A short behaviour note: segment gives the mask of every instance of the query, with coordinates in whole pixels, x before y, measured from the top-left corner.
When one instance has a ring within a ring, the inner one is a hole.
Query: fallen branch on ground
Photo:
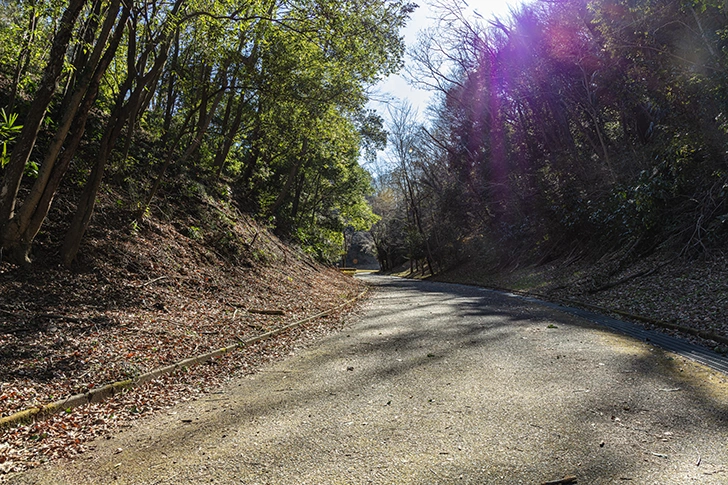
[[[565,476],[564,478],[551,481],[542,482],[541,485],[564,485],[573,484],[577,483],[577,477],[575,476]]]

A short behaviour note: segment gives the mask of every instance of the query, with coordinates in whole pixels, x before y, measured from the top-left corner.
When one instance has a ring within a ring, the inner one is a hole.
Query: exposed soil
[[[307,256],[288,247],[249,218],[198,193],[194,209],[169,217],[151,217],[138,224],[131,223],[130,213],[110,194],[102,202],[73,272],[58,266],[53,227],[40,238],[34,266],[26,270],[0,261],[0,417],[118,381],[272,330],[337,306],[361,292],[360,282],[316,263]],[[236,374],[249,372],[260,363],[287,354],[291,348],[342,323],[342,311],[270,340],[202,365],[180,371],[101,403],[70,410],[65,414],[0,431],[0,475],[29,468],[47,460],[81,454],[91,438],[104,435],[138,417],[204,393]],[[183,208],[167,206],[166,211]]]

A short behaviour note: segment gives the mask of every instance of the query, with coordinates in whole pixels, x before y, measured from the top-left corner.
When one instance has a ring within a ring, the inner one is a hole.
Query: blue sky
[[[416,89],[408,85],[400,74],[386,79],[375,88],[378,93],[374,98],[380,98],[386,96],[393,96],[399,99],[406,99],[422,114],[424,113],[430,94],[426,91]],[[420,6],[414,13],[406,29],[402,31],[408,49],[416,43],[417,33],[425,28],[434,24],[433,18],[434,12],[433,8],[428,5],[431,0],[415,0]],[[495,16],[502,18],[507,16],[510,8],[520,4],[522,0],[464,0],[470,12],[475,11],[487,20]],[[373,102],[369,105],[378,111],[381,115],[385,114],[386,108],[379,103]]]

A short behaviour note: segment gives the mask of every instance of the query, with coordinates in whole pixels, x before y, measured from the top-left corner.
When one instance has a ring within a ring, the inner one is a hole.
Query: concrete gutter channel
[[[507,296],[543,306],[576,316],[629,336],[658,346],[665,350],[690,359],[722,373],[728,374],[728,357],[691,343],[679,338],[658,332],[646,329],[638,325],[579,308],[566,306],[558,303],[551,302],[505,290],[487,289],[491,291]],[[659,322],[650,322],[667,328],[676,327],[671,325],[663,325]],[[611,310],[601,309],[606,312]]]
[[[369,290],[365,290],[357,296],[336,307],[246,340],[241,340],[219,349],[155,369],[131,379],[111,383],[84,393],[71,396],[45,405],[37,406],[20,411],[8,416],[0,418],[0,430],[36,419],[60,413],[85,404],[101,402],[124,390],[139,386],[177,370],[206,362],[214,358],[219,357],[236,349],[240,349],[271,338],[303,324],[330,314],[344,308],[363,297]]]

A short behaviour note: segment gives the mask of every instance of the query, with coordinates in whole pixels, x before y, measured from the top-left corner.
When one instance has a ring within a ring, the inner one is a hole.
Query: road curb
[[[216,350],[161,367],[140,375],[135,378],[111,383],[84,393],[75,395],[44,405],[26,409],[5,417],[0,418],[0,429],[8,428],[12,426],[55,414],[86,404],[100,402],[126,389],[134,388],[177,370],[199,364],[228,353],[236,349],[244,348],[258,342],[266,340],[299,326],[342,309],[362,298],[369,291],[368,288],[353,298],[336,307],[251,338],[239,341]]]
[[[515,290],[509,290],[501,288],[488,287],[487,290],[497,292],[514,298],[518,298],[559,311],[574,315],[628,336],[656,345],[669,352],[691,359],[712,369],[728,375],[728,357],[715,352],[704,346],[691,343],[683,338],[674,337],[666,333],[648,329],[642,325],[607,316],[611,313],[659,326],[673,329],[713,339],[718,342],[724,342],[728,339],[704,331],[702,336],[698,330],[658,321],[650,318],[634,315],[624,312],[567,299],[559,300],[548,299],[541,295]]]
[[[728,338],[718,335],[714,333],[663,321],[639,315],[631,314],[631,313],[616,309],[605,308],[595,305],[585,303],[574,300],[562,300],[566,303],[570,305],[580,306],[601,312],[610,312],[630,319],[639,321],[663,328],[678,331],[728,345]]]
[[[617,309],[603,307],[576,300],[554,298],[542,294],[507,288],[487,285],[482,287],[504,292],[508,292],[522,296],[534,298],[555,303],[584,308],[596,311],[602,314],[606,315],[610,313],[618,315],[625,318],[646,323],[666,329],[678,331],[688,334],[711,340],[728,346],[728,338],[722,336],[711,332],[706,331],[667,322],[631,313]]]

